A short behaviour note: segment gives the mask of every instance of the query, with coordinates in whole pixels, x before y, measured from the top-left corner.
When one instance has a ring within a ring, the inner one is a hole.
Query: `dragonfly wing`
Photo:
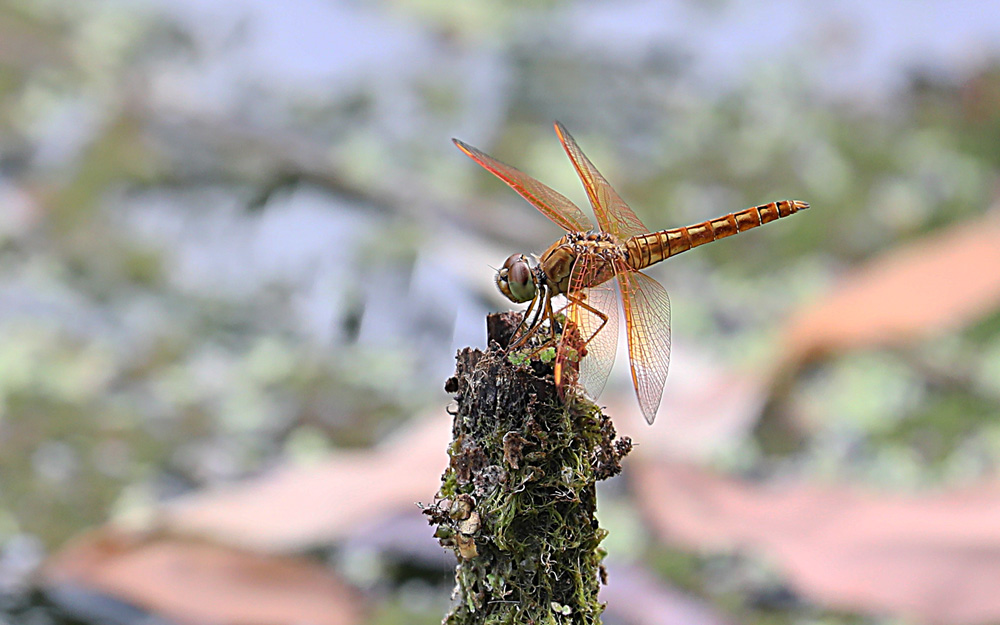
[[[555,128],[561,142],[584,185],[601,230],[613,234],[622,242],[633,236],[650,232],[647,228],[585,155],[569,132],[559,122],[555,122]]]
[[[554,190],[517,169],[493,158],[479,150],[457,139],[452,139],[456,146],[471,158],[503,181],[550,219],[567,231],[588,231],[593,229],[593,225],[589,218],[574,204],[567,198]]]
[[[659,406],[668,371],[670,354],[670,304],[667,292],[658,282],[642,273],[621,267],[617,273],[625,316],[632,379],[641,410],[648,423],[652,424]]]
[[[612,266],[596,255],[581,255],[574,265],[567,296],[568,304],[563,310],[566,322],[557,349],[556,366],[559,371],[572,371],[574,361],[578,368],[580,382],[593,399],[599,397],[604,388],[615,359],[618,340],[619,310],[614,284],[611,278]],[[599,281],[606,275],[605,281],[590,287],[585,286]]]

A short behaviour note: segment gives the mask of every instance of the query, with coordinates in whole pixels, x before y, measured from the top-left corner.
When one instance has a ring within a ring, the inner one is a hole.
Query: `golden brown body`
[[[692,226],[663,230],[658,232],[633,236],[624,244],[628,251],[628,262],[633,269],[640,270],[673,256],[698,246],[751,229],[808,208],[808,203],[796,200],[783,200],[749,208]]]
[[[698,246],[751,229],[808,208],[805,202],[783,200],[746,209],[694,225],[633,236],[623,243],[607,232],[569,232],[558,240],[541,255],[539,263],[553,295],[567,293],[572,270],[577,259],[586,255],[594,258],[582,287],[593,287],[614,277],[614,263],[619,259],[635,270],[640,270]]]
[[[625,257],[626,250],[610,233],[592,232],[570,232],[559,239],[542,254],[538,262],[554,295],[568,293],[572,269],[577,259],[584,256],[592,257],[591,269],[584,281],[588,287],[596,286],[614,277],[614,260]]]

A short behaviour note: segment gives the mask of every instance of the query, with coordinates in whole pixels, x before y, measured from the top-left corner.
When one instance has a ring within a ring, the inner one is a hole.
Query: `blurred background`
[[[650,270],[672,296],[674,352],[664,401],[653,428],[642,422],[622,353],[601,402],[638,448],[600,495],[600,521],[610,531],[606,623],[1000,623],[1000,177],[1000,13],[993,2],[676,0],[505,2],[270,0],[1,0],[0,13],[0,623],[437,624],[449,604],[454,557],[438,546],[414,502],[431,502],[446,461],[450,398],[442,391],[457,348],[485,345],[484,314],[510,307],[493,286],[493,268],[514,251],[543,251],[560,230],[450,144],[455,136],[535,176],[584,206],[587,199],[550,126],[558,118],[650,228],[678,227],[777,199],[807,199],[813,210],[680,256]]]

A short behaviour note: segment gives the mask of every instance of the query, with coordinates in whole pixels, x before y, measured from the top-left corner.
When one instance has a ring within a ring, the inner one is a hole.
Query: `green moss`
[[[452,625],[478,623],[599,623],[603,606],[598,600],[604,550],[599,546],[607,533],[596,522],[596,482],[620,471],[620,459],[631,449],[628,439],[617,440],[611,421],[591,402],[575,397],[564,404],[551,381],[550,367],[540,362],[513,366],[502,351],[465,350],[459,354],[458,369],[448,388],[455,389],[458,408],[454,416],[453,441],[449,448],[450,463],[435,504],[425,511],[438,526],[437,537],[458,555],[453,607],[444,622]]]

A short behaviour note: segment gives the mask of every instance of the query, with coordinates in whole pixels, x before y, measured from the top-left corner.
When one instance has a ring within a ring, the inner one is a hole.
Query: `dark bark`
[[[629,438],[617,439],[612,423],[597,406],[570,389],[562,401],[553,382],[551,365],[535,360],[519,365],[512,364],[504,347],[522,317],[512,312],[488,316],[489,349],[485,352],[467,348],[459,351],[456,374],[446,382],[446,390],[455,395],[457,407],[453,414],[453,439],[448,450],[450,461],[434,504],[425,509],[443,546],[453,549],[458,557],[454,603],[444,622],[449,625],[516,623],[599,623],[602,608],[597,595],[603,574],[601,542],[605,534],[596,521],[596,482],[621,472],[620,461],[632,447]]]

